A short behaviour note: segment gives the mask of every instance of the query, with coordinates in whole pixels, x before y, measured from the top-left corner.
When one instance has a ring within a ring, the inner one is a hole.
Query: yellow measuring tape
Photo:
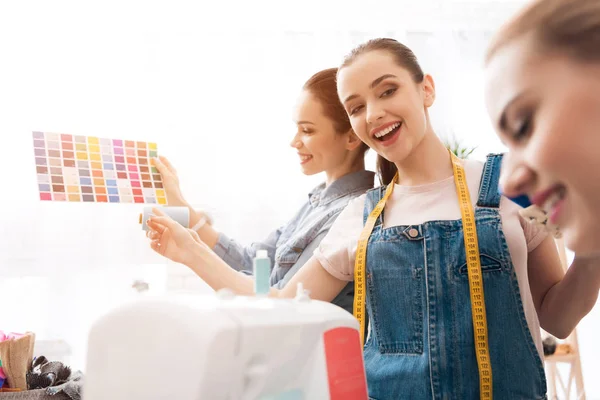
[[[460,205],[468,270],[468,276],[470,292],[475,348],[480,380],[480,399],[492,400],[492,373],[489,352],[487,324],[483,282],[481,271],[480,258],[474,212],[466,180],[466,176],[461,162],[454,154],[450,152],[453,168],[455,183]],[[354,276],[355,280],[354,315],[359,322],[361,343],[364,344],[365,308],[366,253],[368,241],[377,219],[383,210],[386,203],[393,191],[394,185],[398,178],[397,174],[387,188],[383,197],[372,211],[369,216],[359,238],[356,255]]]

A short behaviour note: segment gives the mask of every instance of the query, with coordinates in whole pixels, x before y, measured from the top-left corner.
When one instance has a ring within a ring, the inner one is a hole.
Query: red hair
[[[322,107],[324,113],[332,122],[337,133],[342,134],[346,133],[352,129],[349,118],[345,110],[338,97],[336,81],[338,68],[329,68],[316,73],[304,84],[303,89],[309,92],[318,100]],[[363,153],[370,149],[366,144],[362,143]]]

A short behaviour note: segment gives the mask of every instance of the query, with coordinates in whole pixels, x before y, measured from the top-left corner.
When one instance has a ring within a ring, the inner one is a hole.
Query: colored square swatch
[[[34,158],[40,201],[58,201],[100,203],[128,203],[167,204],[160,175],[154,167],[149,168],[150,158],[158,156],[157,143],[128,140],[43,132],[32,132]]]

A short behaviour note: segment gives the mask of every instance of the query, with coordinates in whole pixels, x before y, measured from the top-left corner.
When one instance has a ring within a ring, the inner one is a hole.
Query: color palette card
[[[166,198],[161,177],[150,159],[158,155],[156,143],[82,136],[41,132],[33,132],[33,143],[40,200],[46,201],[133,203],[145,203],[166,204]]]

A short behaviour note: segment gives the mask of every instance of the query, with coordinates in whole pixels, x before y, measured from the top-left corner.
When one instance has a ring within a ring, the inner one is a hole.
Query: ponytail
[[[379,175],[380,181],[382,185],[387,185],[392,182],[394,177],[397,172],[397,167],[393,162],[389,161],[380,155],[377,155],[377,168]]]

